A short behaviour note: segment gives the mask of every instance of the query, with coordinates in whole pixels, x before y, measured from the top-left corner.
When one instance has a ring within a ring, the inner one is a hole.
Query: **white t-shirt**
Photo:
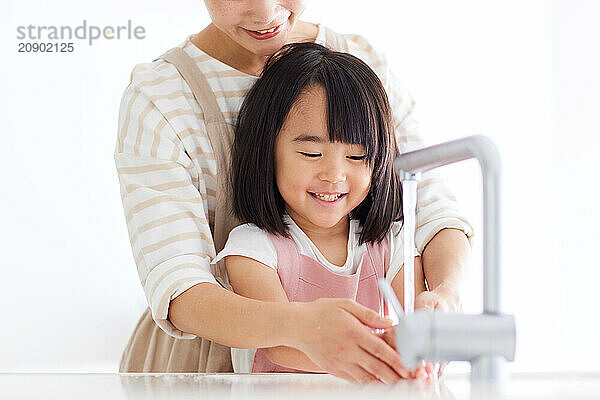
[[[215,264],[226,256],[237,255],[251,258],[277,270],[277,252],[267,233],[253,224],[243,224],[233,229],[230,233],[227,242],[222,250],[213,260],[210,264]],[[285,214],[284,221],[289,228],[290,234],[301,254],[310,257],[333,272],[342,275],[349,275],[355,273],[362,256],[367,250],[366,244],[358,245],[359,236],[357,232],[359,227],[359,220],[351,220],[350,224],[346,263],[342,266],[337,266],[329,262],[315,245],[289,215]],[[390,252],[390,266],[385,278],[390,283],[402,267],[404,263],[403,235],[402,223],[394,222],[389,234]],[[236,373],[247,373],[251,372],[256,349],[243,349],[231,348],[233,368]],[[413,257],[419,256],[419,251],[415,247]],[[227,281],[226,285],[231,291],[231,287]]]

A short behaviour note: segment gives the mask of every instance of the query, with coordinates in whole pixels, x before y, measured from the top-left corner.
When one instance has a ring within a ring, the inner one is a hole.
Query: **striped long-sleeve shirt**
[[[187,84],[172,65],[162,60],[136,65],[131,74],[131,81],[123,94],[120,107],[118,135],[114,156],[120,184],[121,196],[135,264],[154,320],[169,335],[179,338],[194,338],[195,335],[184,333],[173,326],[168,319],[168,309],[171,300],[198,283],[207,282],[217,284],[214,267],[209,264],[216,255],[208,221],[214,217],[216,193],[216,160],[204,126],[202,111]],[[415,122],[411,114],[415,103],[390,72],[385,58],[362,37],[357,35],[346,35],[350,53],[362,59],[377,73],[386,88],[392,109],[397,142],[401,153],[423,147]],[[460,229],[468,236],[472,236],[472,226],[459,214],[455,197],[431,171],[424,174],[418,188],[415,243],[420,253],[435,234],[446,227]],[[234,124],[245,94],[258,78],[238,71],[206,54],[191,43],[189,36],[180,46],[196,63],[207,79],[227,122]],[[326,45],[325,27],[320,25],[316,42]]]

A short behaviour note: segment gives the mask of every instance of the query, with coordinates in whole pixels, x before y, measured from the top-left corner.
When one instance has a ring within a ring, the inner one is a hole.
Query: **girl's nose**
[[[318,177],[320,180],[329,182],[334,183],[342,182],[346,180],[346,174],[344,169],[339,162],[332,161],[327,163],[323,163],[322,168],[319,172]]]

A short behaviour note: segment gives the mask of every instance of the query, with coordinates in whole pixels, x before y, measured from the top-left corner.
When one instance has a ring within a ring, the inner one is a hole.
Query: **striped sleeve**
[[[467,219],[460,213],[456,197],[444,183],[435,169],[423,173],[417,188],[417,201],[415,243],[418,251],[421,255],[425,247],[432,238],[440,231],[447,228],[459,229],[468,237],[473,237],[473,228]],[[424,142],[418,133],[418,128],[413,113],[415,101],[390,70],[389,65],[384,55],[376,51],[363,36],[355,35],[348,35],[350,51],[362,59],[373,68],[380,78],[386,90],[392,111],[396,138],[400,153],[404,153],[425,147]]]
[[[421,255],[425,247],[434,236],[443,229],[452,228],[460,230],[468,237],[473,237],[473,229],[470,223],[460,212],[456,197],[443,181],[436,170],[431,170],[422,174],[422,178],[417,187],[417,198],[415,240],[416,246]],[[394,126],[400,153],[404,153],[426,147],[417,130],[417,125],[412,113],[414,106],[414,102],[410,96],[390,72],[387,90],[393,112]]]
[[[186,104],[184,92],[159,86],[170,80],[163,74],[142,72],[132,77],[132,81],[123,94],[120,108],[118,136],[114,154],[125,217],[133,255],[141,283],[155,322],[168,334],[177,338],[194,339],[195,335],[184,333],[173,326],[168,319],[169,303],[175,297],[196,284],[206,282],[217,284],[209,264],[215,252],[207,217],[208,210],[206,193],[201,193],[197,187],[205,187],[204,177],[189,156],[181,140],[181,135],[157,106],[160,102],[160,95],[151,97],[144,87],[153,86],[151,93],[160,93],[177,107],[179,92],[183,98],[179,111],[175,110],[166,114],[182,116],[189,112],[182,104]]]

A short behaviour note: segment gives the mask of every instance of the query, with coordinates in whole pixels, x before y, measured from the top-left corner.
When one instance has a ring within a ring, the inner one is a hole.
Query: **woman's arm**
[[[371,329],[392,327],[392,321],[382,319],[376,312],[348,299],[321,299],[307,303],[294,303],[266,302],[243,297],[213,284],[201,283],[190,288],[171,302],[169,317],[177,329],[233,347],[244,348],[261,348],[281,345],[296,348],[305,354],[322,370],[348,381],[365,383],[379,381],[394,383],[402,377],[409,377],[409,371],[402,365],[399,355],[382,339],[372,333]],[[262,316],[261,321],[256,321],[255,315]]]
[[[471,247],[470,240],[462,231],[455,229],[443,229],[434,236],[426,246],[423,252],[423,270],[429,287],[430,293],[425,294],[416,300],[420,308],[428,308],[432,309],[439,308],[446,311],[459,311],[462,307],[462,295],[464,287],[464,280],[469,263]]]
[[[440,309],[446,311],[459,311],[462,306],[462,295],[464,287],[464,278],[470,255],[470,241],[462,231],[455,229],[443,229],[427,244],[422,257],[415,257],[415,309]],[[392,286],[402,306],[404,306],[404,297],[403,274],[401,269],[392,281]],[[425,279],[430,290],[426,292]]]

